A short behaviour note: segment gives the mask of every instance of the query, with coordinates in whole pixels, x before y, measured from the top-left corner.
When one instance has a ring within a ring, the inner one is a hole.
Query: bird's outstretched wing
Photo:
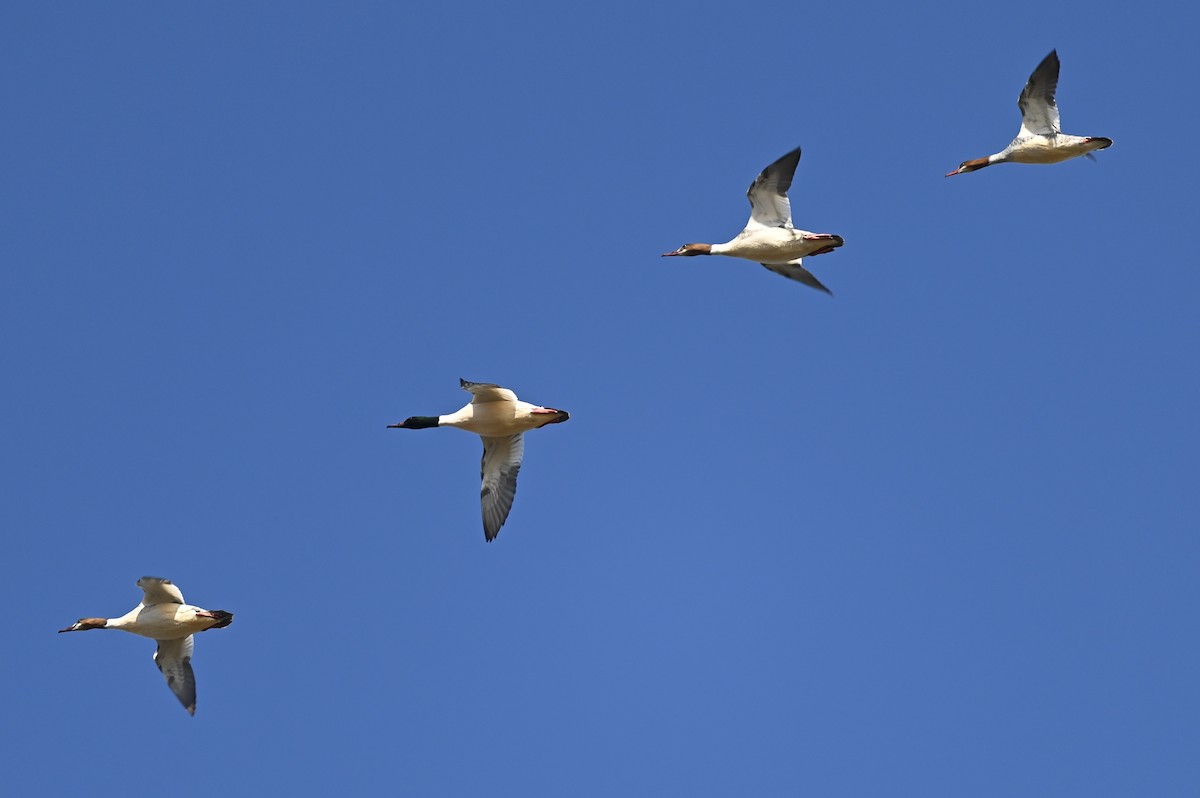
[[[1047,136],[1056,135],[1060,132],[1060,117],[1055,98],[1056,89],[1059,75],[1060,64],[1056,51],[1051,51],[1032,73],[1018,100],[1018,105],[1022,114],[1022,125],[1017,138],[1039,135]]]
[[[194,647],[193,635],[182,638],[157,641],[158,646],[154,656],[154,661],[166,680],[168,686],[189,713],[194,715],[196,702],[196,683],[191,663]]]
[[[485,539],[489,542],[495,538],[508,517],[515,497],[517,478],[522,463],[524,446],[522,433],[510,436],[482,438],[484,447],[481,465],[481,501]]]
[[[143,589],[144,593],[143,605],[148,606],[156,604],[182,604],[186,603],[179,588],[173,584],[170,579],[146,576],[137,581],[137,585]]]
[[[764,267],[776,273],[831,295],[833,293],[810,272],[801,266],[803,258],[784,263],[761,263]]]
[[[801,148],[796,148],[771,164],[760,173],[748,189],[747,195],[752,209],[750,218],[742,234],[747,234],[759,228],[792,227],[790,204],[787,194],[793,181],[794,174],[801,156]]]

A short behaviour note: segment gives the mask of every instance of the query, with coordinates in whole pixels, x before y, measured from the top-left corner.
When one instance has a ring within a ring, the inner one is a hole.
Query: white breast
[[[742,258],[762,262],[785,262],[808,256],[820,248],[828,246],[828,242],[805,240],[812,233],[792,228],[764,228],[750,232],[727,243],[713,246],[712,253]]]
[[[184,604],[156,604],[149,606],[139,606],[122,618],[111,621],[109,626],[153,639],[160,640],[181,638],[208,628],[211,624],[210,619],[197,619],[196,615],[197,607]]]

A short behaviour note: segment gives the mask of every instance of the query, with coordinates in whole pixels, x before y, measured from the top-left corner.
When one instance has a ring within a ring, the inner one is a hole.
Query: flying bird
[[[1079,156],[1091,157],[1090,152],[1112,146],[1112,140],[1104,137],[1088,137],[1069,135],[1060,132],[1060,116],[1055,97],[1061,62],[1053,49],[1032,73],[1018,100],[1018,105],[1022,115],[1022,125],[1016,137],[1004,150],[986,157],[965,161],[954,171],[947,173],[946,177],[973,171],[995,164],[1008,162],[1032,164],[1054,164]]]
[[[155,577],[143,577],[135,583],[145,592],[142,601],[128,613],[118,618],[82,618],[59,633],[97,629],[119,629],[156,640],[158,645],[153,658],[168,686],[191,716],[195,714],[196,703],[196,683],[191,663],[194,647],[193,635],[209,629],[226,627],[233,621],[233,614],[222,610],[206,610],[197,606],[186,604],[180,589],[169,580]]]
[[[452,414],[436,416],[414,416],[387,428],[420,429],[444,426],[453,427],[478,434],[483,440],[481,503],[485,539],[489,542],[496,538],[509,515],[515,497],[517,477],[523,460],[525,432],[570,419],[566,411],[538,406],[519,400],[513,391],[495,384],[470,382],[460,379],[462,389],[472,394],[471,402]]]
[[[843,237],[834,234],[810,232],[793,228],[788,192],[801,155],[801,148],[796,148],[765,168],[748,188],[747,196],[751,205],[751,217],[737,238],[723,244],[690,243],[662,256],[726,255],[755,261],[772,271],[828,294],[833,294],[814,275],[802,266],[802,258],[827,253],[844,244]]]

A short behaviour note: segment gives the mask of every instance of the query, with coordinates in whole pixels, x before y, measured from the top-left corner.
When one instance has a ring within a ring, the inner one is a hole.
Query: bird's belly
[[[513,421],[506,423],[489,423],[487,424],[474,421],[468,430],[483,437],[503,437],[513,435],[523,430]]]
[[[517,417],[516,408],[509,402],[491,402],[474,406],[474,411],[469,421],[461,425],[461,428],[484,437],[499,437],[508,436],[524,431],[527,427],[522,425]]]
[[[1092,149],[1083,139],[1073,141],[1061,136],[1052,139],[1031,139],[1024,142],[1012,152],[1007,160],[1018,163],[1033,164],[1053,164],[1086,154]]]
[[[167,604],[169,605],[154,605],[141,609],[132,623],[122,627],[124,630],[153,639],[178,639],[206,629],[212,624],[211,619],[196,617],[195,608],[188,605]]]
[[[785,262],[810,255],[817,250],[829,245],[828,241],[806,239],[807,232],[788,229],[767,237],[751,237],[734,241],[721,254],[762,262]]]

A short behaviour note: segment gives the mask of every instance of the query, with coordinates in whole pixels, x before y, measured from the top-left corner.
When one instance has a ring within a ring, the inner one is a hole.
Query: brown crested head
[[[61,633],[66,632],[87,630],[91,629],[104,628],[107,622],[106,618],[83,618],[71,626],[63,629],[57,630]]]
[[[711,244],[701,243],[689,243],[683,245],[677,250],[663,254],[662,256],[686,256],[707,255],[711,254]]]
[[[962,162],[957,169],[945,175],[947,177],[974,171],[989,165],[988,158],[978,158]]]

